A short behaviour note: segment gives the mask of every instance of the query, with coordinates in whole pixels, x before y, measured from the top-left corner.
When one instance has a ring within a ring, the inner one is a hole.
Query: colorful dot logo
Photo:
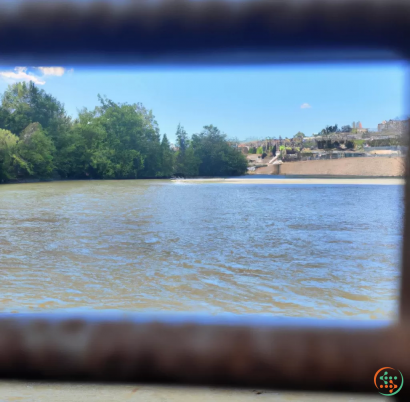
[[[404,381],[402,373],[398,370],[394,369],[390,367],[383,367],[377,371],[374,377],[374,382],[376,387],[381,395],[387,396],[391,396],[395,395],[402,389]]]

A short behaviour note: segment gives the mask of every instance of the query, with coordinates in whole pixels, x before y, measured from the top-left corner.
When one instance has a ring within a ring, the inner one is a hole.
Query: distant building
[[[379,123],[378,126],[378,132],[384,131],[386,127],[387,121],[385,120],[383,121],[381,122],[383,123]]]
[[[383,121],[382,123],[378,124],[378,132],[382,132],[384,131],[388,132],[403,133],[407,131],[409,127],[409,125],[410,119],[406,120],[395,120]]]
[[[357,123],[353,123],[353,128],[357,134],[361,134],[368,133],[369,131],[369,129],[363,127],[362,123],[359,120]]]
[[[240,144],[239,143],[238,148],[243,154],[247,154],[249,153],[249,149],[250,147],[245,144]]]

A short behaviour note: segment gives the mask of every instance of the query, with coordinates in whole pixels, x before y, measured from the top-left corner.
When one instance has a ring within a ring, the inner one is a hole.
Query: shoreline
[[[204,184],[208,183],[245,184],[264,184],[287,185],[297,184],[300,185],[310,185],[314,184],[325,185],[333,184],[340,185],[405,185],[405,178],[337,178],[332,178],[310,178],[268,179],[264,178],[260,179],[231,178],[227,179],[192,179],[172,180],[172,182],[179,183],[189,183]]]
[[[158,181],[168,181],[172,183],[193,183],[198,184],[215,183],[238,184],[306,184],[320,184],[327,185],[331,184],[378,185],[405,185],[405,177],[401,176],[392,176],[388,177],[384,176],[373,177],[365,176],[336,176],[332,175],[322,176],[309,175],[304,176],[300,175],[286,175],[279,178],[275,175],[267,178],[268,175],[249,175],[249,178],[240,177],[236,178],[235,177],[225,178],[221,177],[209,178],[188,178],[184,179],[160,178],[120,179],[65,179],[43,180],[35,179],[17,182],[15,181],[4,183],[0,183],[0,185],[37,184],[71,182],[86,182],[135,181],[145,181],[149,180]],[[259,179],[258,176],[265,176]]]

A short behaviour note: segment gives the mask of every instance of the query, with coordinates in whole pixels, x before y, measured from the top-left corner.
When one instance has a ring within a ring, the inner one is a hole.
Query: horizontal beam
[[[351,323],[347,324],[304,320],[268,320],[264,318],[224,319],[226,324],[220,319],[165,318],[142,316],[129,317],[125,320],[118,317],[103,319],[94,317],[91,321],[87,317],[67,318],[59,316],[17,316],[0,318],[0,379],[35,379],[49,381],[75,381],[154,383],[248,387],[261,387],[273,389],[355,392],[374,393],[373,376],[378,369],[387,366],[399,369],[405,377],[410,375],[410,327],[388,326],[384,323]]]
[[[210,1],[107,1],[37,2],[27,1],[7,2],[0,6],[0,46],[1,62],[14,65],[40,62],[52,64],[97,63],[245,63],[318,60],[381,59],[400,58],[410,54],[408,40],[410,36],[410,2],[403,0],[342,0]]]

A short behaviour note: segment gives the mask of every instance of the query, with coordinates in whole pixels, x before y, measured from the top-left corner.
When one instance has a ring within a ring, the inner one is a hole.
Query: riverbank
[[[356,185],[404,185],[405,181],[404,178],[303,178],[265,178],[261,179],[251,178],[233,178],[225,179],[221,178],[207,179],[193,179],[171,180],[175,183],[194,183],[198,184],[203,183],[215,183],[238,184],[264,184],[287,185],[295,184],[310,185]]]

